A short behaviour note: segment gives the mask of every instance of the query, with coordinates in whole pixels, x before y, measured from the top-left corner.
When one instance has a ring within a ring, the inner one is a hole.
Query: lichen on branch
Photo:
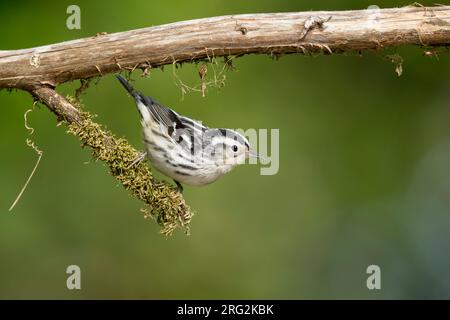
[[[60,106],[53,106],[52,110],[58,115],[62,122],[67,124],[68,132],[78,137],[84,146],[88,146],[94,159],[102,161],[108,166],[111,174],[133,195],[145,203],[145,208],[141,209],[145,217],[154,218],[161,227],[160,232],[165,235],[171,235],[176,228],[182,228],[188,235],[190,221],[193,214],[190,208],[186,203],[181,193],[174,187],[153,177],[151,170],[145,162],[138,162],[134,161],[139,157],[139,152],[129,144],[126,139],[117,137],[101,125],[93,121],[94,116],[88,112],[82,110],[82,106],[72,96],[66,99],[50,88],[45,91],[35,91],[35,97],[47,104],[60,102]],[[74,122],[57,114],[63,105],[70,105],[79,111]]]

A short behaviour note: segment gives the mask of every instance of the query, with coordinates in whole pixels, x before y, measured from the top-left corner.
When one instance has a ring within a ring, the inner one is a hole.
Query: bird
[[[151,97],[144,95],[138,91],[121,75],[116,75],[116,77],[126,90],[133,98],[138,109],[143,130],[143,139],[146,150],[137,161],[142,161],[146,156],[154,167],[165,175],[173,179],[179,191],[183,193],[183,184],[193,186],[202,186],[212,183],[239,165],[244,164],[248,157],[260,157],[250,146],[249,141],[241,134],[231,129],[217,128],[209,128],[198,121],[179,114],[175,111],[161,104]]]

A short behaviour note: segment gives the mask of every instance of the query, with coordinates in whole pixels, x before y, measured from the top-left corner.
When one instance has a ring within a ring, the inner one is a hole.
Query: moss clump
[[[82,142],[83,146],[90,146],[94,159],[102,161],[108,165],[111,174],[128,190],[135,196],[146,203],[148,205],[141,210],[146,218],[149,217],[154,218],[161,227],[161,233],[165,235],[170,235],[177,227],[181,227],[188,235],[190,221],[193,214],[188,206],[185,202],[183,196],[173,187],[168,184],[155,179],[145,161],[132,165],[139,155],[139,152],[130,145],[125,139],[116,137],[110,132],[106,130],[99,124],[92,120],[93,116],[87,112],[81,111],[82,119],[80,124],[76,123],[68,124],[68,132],[78,137]],[[81,109],[79,104],[73,98],[67,97],[68,101]]]

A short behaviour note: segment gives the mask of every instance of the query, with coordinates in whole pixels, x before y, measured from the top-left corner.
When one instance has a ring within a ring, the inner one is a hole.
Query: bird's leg
[[[127,168],[128,169],[139,163],[140,163],[144,160],[147,155],[147,152],[141,152],[133,161]]]
[[[183,193],[183,187],[180,182],[179,182],[175,180],[173,181],[175,182],[177,186],[177,190],[181,193]]]

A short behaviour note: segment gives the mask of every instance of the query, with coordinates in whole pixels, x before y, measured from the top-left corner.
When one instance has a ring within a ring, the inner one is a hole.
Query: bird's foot
[[[177,189],[182,195],[183,191],[183,187],[180,182],[179,182],[175,180],[173,181],[175,182],[177,186]]]
[[[141,152],[133,161],[127,168],[128,169],[136,165],[137,164],[142,163],[140,162],[144,161],[145,157],[147,156],[147,152]]]

